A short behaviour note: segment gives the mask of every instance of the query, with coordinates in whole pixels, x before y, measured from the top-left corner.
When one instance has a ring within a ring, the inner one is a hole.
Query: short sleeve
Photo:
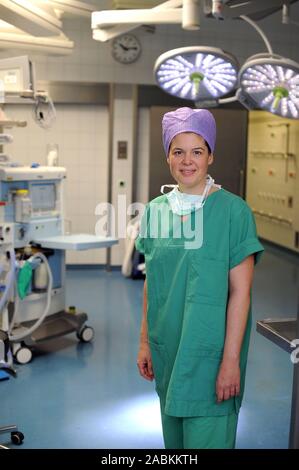
[[[256,225],[252,211],[245,201],[241,200],[243,203],[236,205],[232,205],[230,225],[230,270],[239,264],[247,257],[254,254],[255,261],[255,265],[259,260],[264,250],[264,249],[257,236]]]

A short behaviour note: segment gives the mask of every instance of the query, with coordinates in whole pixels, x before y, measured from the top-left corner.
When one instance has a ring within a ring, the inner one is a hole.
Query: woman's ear
[[[208,161],[208,165],[211,165],[212,164],[214,160],[214,156],[212,152],[210,155],[209,153]]]
[[[169,165],[170,162],[169,155],[167,158],[167,162]]]

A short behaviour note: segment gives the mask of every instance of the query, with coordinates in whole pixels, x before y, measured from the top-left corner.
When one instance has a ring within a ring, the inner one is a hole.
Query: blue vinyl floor
[[[136,361],[141,314],[142,292],[142,281],[123,278],[119,271],[108,273],[104,270],[86,269],[72,269],[67,271],[67,305],[74,305],[88,313],[90,325],[96,330],[93,343],[79,344],[74,334],[46,342],[35,353],[31,364],[17,366],[18,377],[0,382],[0,425],[16,423],[25,436],[22,449],[116,449],[156,449],[163,448],[157,396],[154,391],[154,385],[141,379],[137,372]],[[299,272],[298,256],[288,254],[272,247],[266,247],[266,252],[255,272],[253,296],[253,326],[247,374],[246,391],[240,415],[237,439],[237,448],[263,449],[288,448],[293,365],[288,354],[255,331],[255,320],[273,317],[291,317],[296,315]],[[9,434],[0,436],[0,443],[10,445]]]

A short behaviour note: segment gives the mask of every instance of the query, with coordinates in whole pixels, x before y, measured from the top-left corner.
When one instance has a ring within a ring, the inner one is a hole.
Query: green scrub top
[[[140,234],[136,242],[136,249],[145,254],[147,290],[147,316],[148,334],[157,391],[165,414],[178,417],[207,416],[220,416],[239,411],[244,390],[245,373],[251,324],[251,303],[240,357],[241,387],[240,394],[217,404],[216,397],[216,380],[223,353],[226,329],[226,313],[229,294],[229,271],[250,255],[255,254],[255,264],[262,253],[263,248],[257,237],[254,217],[247,203],[241,198],[221,188],[208,197],[203,208],[183,217],[171,213],[166,195],[160,196],[149,203],[142,218]],[[191,233],[181,228],[187,223],[196,229],[196,244],[186,245],[186,241],[192,240]]]

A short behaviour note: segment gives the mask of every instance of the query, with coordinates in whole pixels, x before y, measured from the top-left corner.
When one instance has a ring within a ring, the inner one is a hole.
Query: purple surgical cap
[[[205,109],[192,109],[187,107],[183,107],[164,114],[162,121],[162,128],[163,146],[167,157],[172,139],[178,134],[185,132],[192,132],[200,135],[208,144],[212,153],[214,152],[216,136],[216,122],[211,112]]]

